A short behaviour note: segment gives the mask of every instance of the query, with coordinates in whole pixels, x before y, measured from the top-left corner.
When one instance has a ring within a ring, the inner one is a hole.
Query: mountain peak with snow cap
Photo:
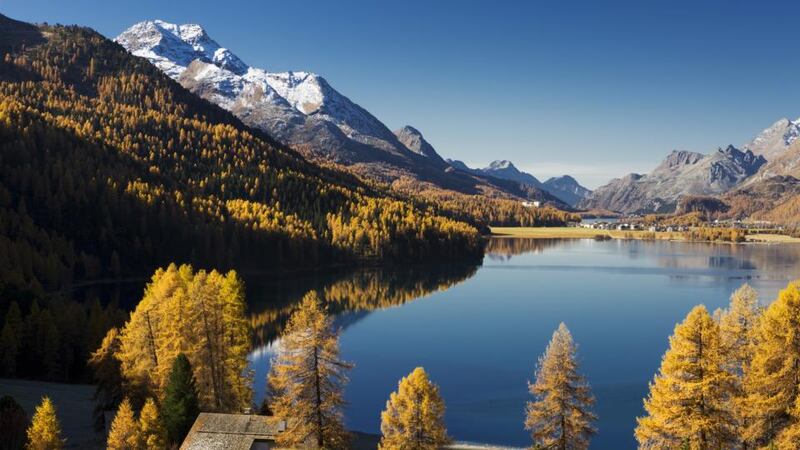
[[[138,22],[119,35],[115,40],[133,54],[148,59],[171,77],[176,78],[195,60],[199,60],[209,63],[238,75],[242,75],[248,71],[248,66],[237,56],[227,49],[222,47],[208,35],[203,27],[197,24],[186,24],[180,25],[158,20]]]

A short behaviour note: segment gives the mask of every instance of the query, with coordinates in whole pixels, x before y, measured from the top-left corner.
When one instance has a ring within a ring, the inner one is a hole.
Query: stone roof
[[[250,450],[255,441],[273,441],[278,433],[282,432],[285,428],[285,422],[278,417],[244,414],[201,413],[198,417],[180,448],[182,450]]]

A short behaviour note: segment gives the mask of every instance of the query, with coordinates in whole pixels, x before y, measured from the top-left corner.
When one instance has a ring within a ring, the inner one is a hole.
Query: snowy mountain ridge
[[[126,30],[114,40],[133,54],[147,59],[172,78],[190,87],[193,91],[226,109],[250,118],[249,125],[262,129],[287,144],[307,143],[309,129],[318,129],[325,126],[315,122],[323,121],[333,124],[349,139],[396,154],[409,152],[386,126],[368,112],[331,87],[323,77],[307,72],[287,72],[273,73],[263,69],[248,66],[237,56],[213,40],[199,24],[176,25],[159,20],[139,22]],[[336,142],[342,138],[333,132],[327,141],[336,146],[349,146],[348,142]],[[271,116],[243,110],[249,108],[268,108]]]

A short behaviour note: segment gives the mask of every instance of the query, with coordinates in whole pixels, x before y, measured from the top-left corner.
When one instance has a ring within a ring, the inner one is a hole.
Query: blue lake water
[[[759,291],[761,301],[768,304],[788,281],[800,277],[800,245],[744,245],[627,241],[494,239],[489,245],[481,266],[443,265],[420,266],[247,283],[255,326],[262,326],[262,346],[252,354],[257,399],[262,397],[272,342],[292,305],[307,289],[317,289],[330,299],[342,332],[340,341],[343,358],[355,364],[346,393],[346,422],[350,429],[379,434],[380,413],[400,378],[422,365],[441,389],[447,408],[446,420],[449,432],[456,440],[516,447],[530,446],[530,437],[523,427],[525,403],[530,399],[526,384],[533,376],[536,362],[559,323],[565,321],[578,344],[581,368],[597,397],[598,431],[591,448],[615,450],[634,448],[633,430],[649,383],[658,367],[673,328],[695,304],[705,304],[710,311],[725,306],[732,291],[747,281]]]

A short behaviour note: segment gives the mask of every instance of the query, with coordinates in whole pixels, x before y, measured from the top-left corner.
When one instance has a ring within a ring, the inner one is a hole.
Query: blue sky
[[[800,117],[800,57],[797,52],[800,2],[744,1],[583,1],[299,1],[239,0],[195,1],[0,0],[1,13],[24,21],[84,24],[111,38],[137,21],[159,18],[176,23],[201,23],[213,38],[252,65],[274,70],[308,70],[322,74],[334,87],[376,115],[392,129],[408,124],[420,129],[442,155],[480,166],[494,159],[509,159],[540,178],[569,172],[591,188],[631,171],[649,171],[673,148],[707,152],[726,144],[740,145],[781,117]]]

